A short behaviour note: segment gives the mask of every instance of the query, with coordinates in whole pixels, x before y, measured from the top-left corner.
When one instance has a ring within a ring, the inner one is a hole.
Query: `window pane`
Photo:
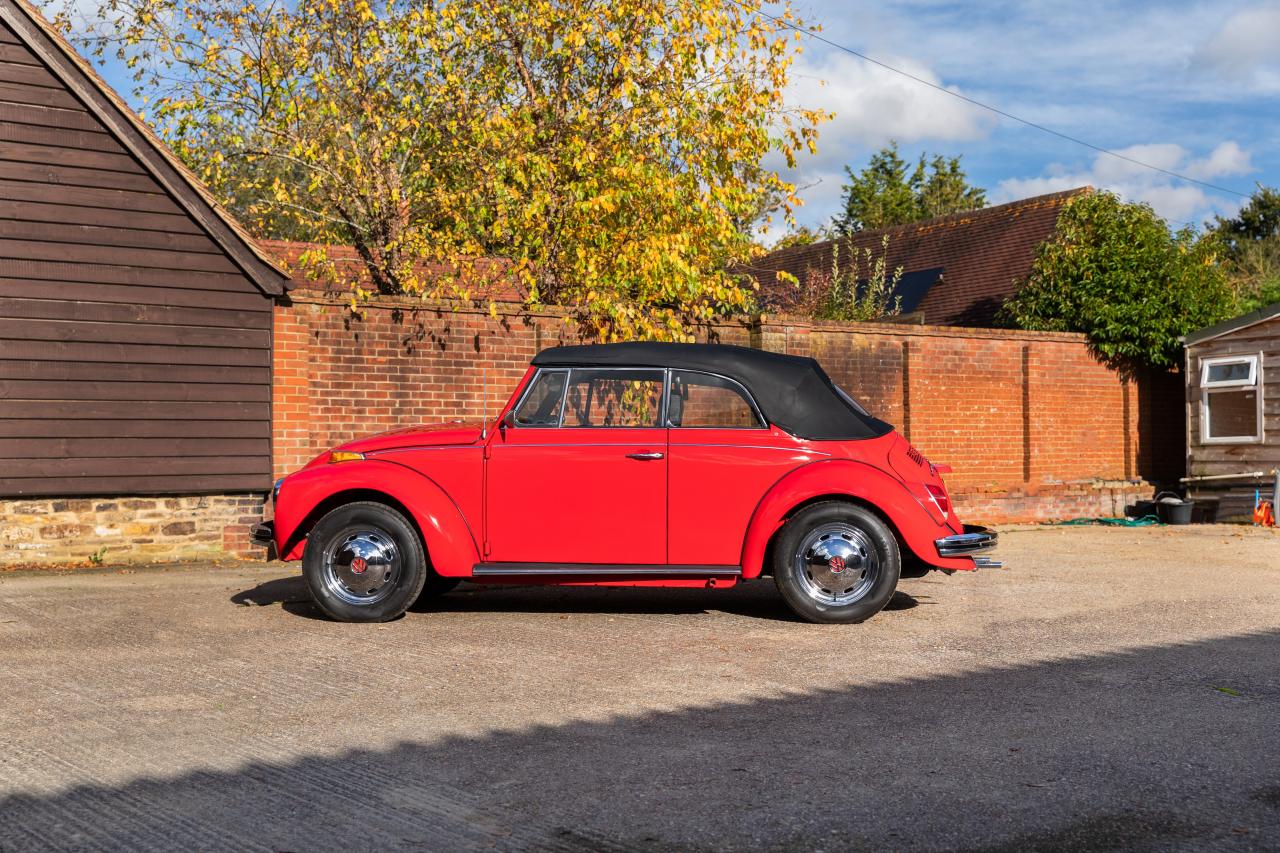
[[[1231,362],[1208,365],[1206,381],[1210,383],[1234,381],[1246,382],[1250,380],[1252,360],[1243,360],[1236,362]]]
[[[1252,388],[1232,391],[1216,391],[1207,395],[1209,438],[1240,437],[1255,437],[1257,432],[1257,391]]]
[[[668,422],[671,426],[691,428],[757,428],[762,426],[751,405],[742,392],[735,384],[717,377],[702,374],[674,371],[672,375],[672,387],[669,403]]]
[[[518,426],[558,426],[561,404],[567,376],[567,371],[541,372],[534,382],[533,386],[515,412],[515,421]]]
[[[658,370],[572,370],[564,419],[564,427],[658,427],[663,385],[663,372]]]

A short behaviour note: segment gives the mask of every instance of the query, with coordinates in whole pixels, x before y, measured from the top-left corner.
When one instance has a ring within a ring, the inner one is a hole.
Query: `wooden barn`
[[[1204,508],[1207,519],[1232,522],[1251,521],[1256,494],[1269,499],[1273,496],[1280,459],[1280,303],[1197,332],[1184,337],[1187,417],[1187,495]]]
[[[194,177],[26,0],[0,0],[0,504],[7,498],[45,496],[225,495],[266,491],[271,479],[271,360],[273,303],[286,287],[287,275],[221,210]],[[25,547],[35,556],[58,551],[40,547],[40,525],[25,535],[11,506],[0,546]],[[25,519],[41,508],[28,504]],[[102,518],[85,522],[102,528]]]

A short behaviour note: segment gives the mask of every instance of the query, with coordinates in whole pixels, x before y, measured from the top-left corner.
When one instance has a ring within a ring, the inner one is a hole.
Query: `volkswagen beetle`
[[[487,424],[416,426],[352,441],[325,452],[275,485],[272,519],[255,527],[251,537],[287,560],[301,560],[307,584],[321,610],[339,621],[383,621],[399,616],[421,596],[442,595],[463,579],[473,582],[725,588],[771,574],[783,599],[800,618],[815,622],[861,622],[886,606],[901,576],[931,569],[968,570],[994,562],[977,554],[996,546],[995,532],[959,523],[940,474],[948,469],[931,463],[884,422],[870,415],[811,359],[724,345],[627,343],[557,347],[539,353],[495,421]]]

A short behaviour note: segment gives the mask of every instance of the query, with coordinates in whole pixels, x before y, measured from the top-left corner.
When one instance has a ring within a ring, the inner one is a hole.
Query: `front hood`
[[[335,450],[368,453],[397,448],[432,446],[471,445],[480,440],[481,422],[467,423],[455,421],[446,423],[414,425],[354,440],[338,446]]]

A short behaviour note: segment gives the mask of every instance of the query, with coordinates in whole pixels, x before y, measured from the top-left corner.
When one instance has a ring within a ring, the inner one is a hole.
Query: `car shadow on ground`
[[[410,613],[454,612],[571,613],[682,615],[715,611],[755,618],[786,621],[799,621],[784,604],[770,579],[766,578],[724,590],[530,585],[464,584],[444,596],[420,599],[409,609]],[[250,589],[235,593],[229,601],[239,606],[265,606],[280,604],[285,611],[304,618],[326,618],[314,604],[302,576],[295,575],[263,582]],[[928,602],[928,596],[914,596],[897,589],[885,610],[907,610]]]
[[[234,768],[111,783],[93,782],[0,798],[0,846],[5,849],[550,850],[966,850],[979,851],[1275,849],[1280,845],[1280,632],[1271,632],[986,668],[979,671],[810,689],[661,709],[624,708],[605,714],[569,706],[556,723],[486,725],[488,711],[479,708],[470,735],[424,729],[420,737],[381,749],[355,748],[279,758],[278,733],[269,731],[236,740]],[[536,683],[493,684],[494,695],[509,707]]]

